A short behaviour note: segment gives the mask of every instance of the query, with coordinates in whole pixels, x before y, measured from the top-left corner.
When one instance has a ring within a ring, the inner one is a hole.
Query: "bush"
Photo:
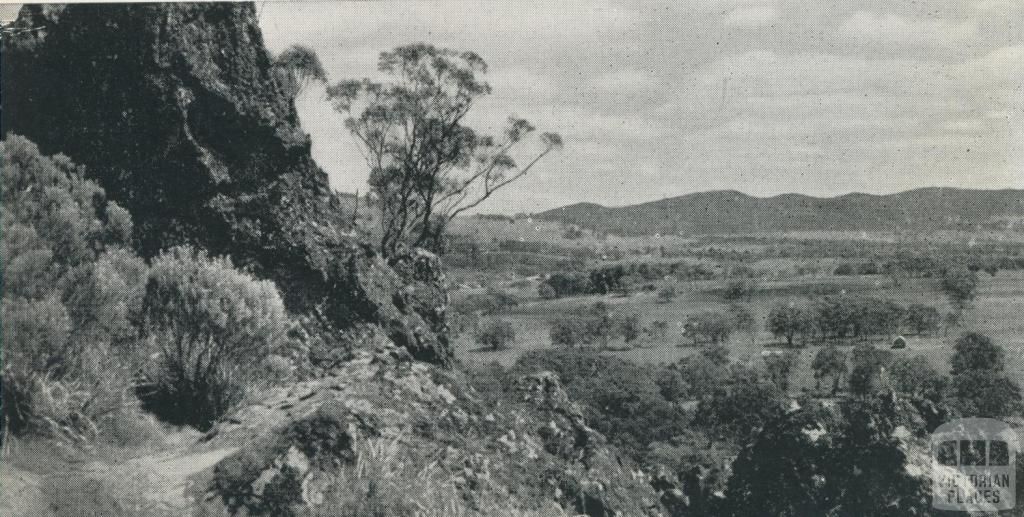
[[[921,335],[926,335],[935,332],[939,327],[941,316],[936,308],[919,304],[912,304],[907,307],[905,321],[905,325],[908,331],[914,334]]]
[[[919,356],[900,357],[895,360],[889,369],[889,376],[892,387],[899,392],[913,396],[919,396],[934,388],[940,387],[945,381],[942,377],[929,363],[926,358]]]
[[[560,298],[570,296],[576,296],[590,294],[594,293],[594,286],[589,276],[578,273],[554,273],[541,284],[549,286],[554,294],[553,298]],[[539,291],[543,298],[545,293]]]
[[[858,395],[870,395],[881,389],[881,372],[890,366],[893,360],[893,353],[889,350],[877,349],[869,345],[863,345],[855,348],[852,352],[852,361],[853,365],[849,380],[851,392]]]
[[[617,358],[594,354],[583,354],[563,349],[559,350],[535,350],[523,354],[514,366],[515,376],[550,370],[557,374],[570,398],[582,405],[587,422],[632,456],[639,457],[645,453],[648,445],[653,442],[666,440],[681,433],[685,426],[685,414],[672,407],[661,395],[661,388],[655,381],[655,369]]]
[[[157,366],[150,373],[150,384],[141,394],[148,408],[171,423],[192,425],[201,429],[207,428],[243,395],[247,371],[283,344],[290,325],[280,295],[272,282],[258,280],[234,268],[228,259],[210,257],[204,252],[180,246],[163,253],[152,264],[143,302],[140,332],[159,352]]]
[[[55,424],[95,434],[98,419],[124,403],[133,373],[143,357],[131,321],[137,316],[145,273],[144,262],[125,248],[131,243],[131,219],[125,210],[106,200],[103,189],[85,178],[85,171],[63,156],[43,157],[35,145],[22,138],[12,136],[0,144],[0,155],[4,158],[2,172],[0,262],[4,284],[2,311],[4,417],[13,433],[23,432],[44,421],[49,429]]]
[[[855,270],[853,265],[849,263],[842,263],[837,266],[834,271],[834,276],[849,276],[853,275]]]
[[[726,302],[732,302],[742,300],[749,300],[757,290],[757,284],[751,280],[737,280],[729,283],[725,288],[723,292],[723,297]]]
[[[839,390],[840,383],[848,371],[847,358],[847,354],[843,351],[834,346],[830,345],[819,350],[815,356],[812,363],[812,368],[814,371],[814,376],[819,389],[821,380],[827,378],[831,378],[832,382],[832,394],[836,394]]]
[[[706,312],[689,317],[684,325],[685,334],[691,338],[695,346],[701,343],[709,343],[716,344],[726,341],[731,333],[732,327],[730,319],[727,315],[715,312]]]
[[[515,341],[516,337],[515,330],[511,322],[504,319],[495,319],[488,321],[481,325],[476,337],[478,343],[482,346],[490,349],[496,351],[505,349]]]
[[[669,303],[675,299],[676,295],[676,290],[674,284],[670,284],[663,287],[658,291],[657,295],[657,299],[658,303]]]

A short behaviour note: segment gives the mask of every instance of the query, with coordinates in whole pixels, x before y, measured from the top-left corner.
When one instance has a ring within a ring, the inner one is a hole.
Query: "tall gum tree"
[[[370,170],[369,184],[372,199],[380,211],[380,251],[386,256],[393,255],[402,244],[438,250],[442,248],[445,229],[452,219],[478,206],[502,188],[523,177],[545,156],[562,146],[562,138],[556,133],[540,133],[540,150],[528,156],[522,165],[511,156],[536,129],[527,120],[511,116],[501,136],[482,135],[462,123],[480,98],[490,93],[492,88],[480,78],[487,73],[487,63],[477,54],[417,43],[400,47],[380,55],[378,69],[392,79],[385,84],[366,79],[344,81],[328,87],[327,93],[336,110],[346,116],[345,126],[354,138]]]

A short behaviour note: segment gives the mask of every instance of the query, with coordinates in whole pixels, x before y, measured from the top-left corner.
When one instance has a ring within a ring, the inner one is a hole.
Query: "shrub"
[[[740,443],[747,441],[758,433],[764,424],[782,415],[785,410],[784,394],[775,383],[755,379],[740,379],[729,385],[715,391],[714,395],[701,401],[694,416],[694,424],[713,432],[722,438],[736,440]]]
[[[837,266],[834,271],[834,276],[849,276],[853,275],[855,270],[853,265],[849,263],[842,263]]]
[[[852,353],[852,361],[853,365],[850,375],[850,388],[852,393],[859,395],[871,395],[881,388],[881,372],[892,363],[893,355],[890,350],[877,349],[869,345],[855,347]]]
[[[889,369],[889,376],[892,387],[899,392],[915,396],[921,395],[934,388],[941,386],[945,381],[942,377],[930,364],[927,359],[921,356],[900,357],[895,360]]]
[[[847,354],[843,351],[834,346],[830,345],[818,351],[813,360],[812,365],[814,372],[814,377],[820,388],[821,379],[828,378],[832,378],[832,394],[838,393],[841,381],[848,371],[847,360]]]
[[[716,312],[705,312],[689,317],[684,325],[685,333],[692,339],[695,346],[701,343],[711,343],[716,344],[726,341],[731,333],[732,328],[730,320],[728,316],[724,314]]]
[[[749,301],[757,289],[757,284],[751,280],[737,280],[729,283],[725,288],[723,292],[723,297],[726,302],[732,302],[745,299]]]
[[[553,344],[572,347],[588,345],[592,343],[592,336],[590,335],[587,323],[574,318],[558,319],[552,323],[550,331],[550,337]]]
[[[641,456],[652,441],[665,440],[681,433],[685,425],[683,413],[671,407],[661,394],[661,388],[655,381],[655,369],[618,358],[561,349],[557,350],[538,350],[527,352],[517,361],[514,370],[518,375],[529,374],[547,370],[557,374],[570,398],[582,405],[587,421],[614,443],[635,457]]]
[[[201,429],[207,428],[242,396],[246,371],[283,344],[290,324],[278,291],[272,282],[258,280],[234,268],[227,258],[211,258],[204,252],[179,246],[161,254],[152,264],[142,308],[141,333],[159,352],[158,364],[151,374],[151,385],[142,393],[144,402],[151,410],[172,423],[193,425]]]
[[[471,294],[453,304],[453,312],[467,315],[472,314],[491,315],[519,305],[520,298],[504,290],[492,287],[488,287],[484,293],[477,293]]]
[[[594,293],[594,286],[589,276],[578,273],[554,273],[542,283],[548,285],[554,293],[554,298],[560,298],[570,296],[576,296],[590,294]]]
[[[765,378],[774,384],[784,393],[789,390],[791,376],[798,363],[799,355],[794,352],[787,352],[782,354],[771,354],[762,357],[764,364],[764,374]]]
[[[496,351],[505,349],[514,342],[516,338],[515,329],[510,321],[503,319],[494,319],[486,322],[481,325],[476,337],[478,343],[482,346]]]
[[[907,307],[905,321],[905,326],[909,332],[920,335],[933,333],[938,329],[941,317],[936,308],[919,304],[912,304]]]
[[[131,322],[137,316],[145,273],[143,261],[125,249],[131,242],[131,219],[125,210],[106,200],[103,189],[85,178],[85,171],[62,155],[42,157],[34,144],[13,135],[0,144],[0,154],[4,159],[2,169],[0,263],[4,285],[2,311],[4,417],[14,433],[26,431],[33,423],[50,422],[95,433],[98,418],[123,404],[133,372],[142,357]]]
[[[658,303],[669,303],[675,299],[676,295],[676,288],[672,283],[663,287],[658,291],[657,295],[657,299]]]
[[[538,284],[538,296],[542,299],[547,300],[557,298],[557,294],[553,287],[547,282]]]

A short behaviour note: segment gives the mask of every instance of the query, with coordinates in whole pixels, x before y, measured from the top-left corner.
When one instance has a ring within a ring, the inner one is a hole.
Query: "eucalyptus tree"
[[[380,212],[380,251],[387,257],[403,245],[440,249],[447,224],[457,216],[478,206],[499,190],[524,176],[543,158],[563,144],[557,133],[540,133],[538,146],[525,150],[527,139],[537,129],[524,118],[511,117],[500,136],[484,135],[466,125],[466,116],[492,88],[481,78],[487,73],[487,65],[480,55],[419,43],[396,48],[379,56],[378,69],[389,80],[380,83],[369,79],[344,81],[328,87],[327,93],[336,110],[346,117],[345,122],[370,170],[369,182],[372,199]],[[521,165],[512,154],[523,154],[528,157]]]

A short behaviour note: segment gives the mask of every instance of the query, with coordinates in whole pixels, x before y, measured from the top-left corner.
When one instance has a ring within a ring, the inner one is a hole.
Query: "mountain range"
[[[535,214],[535,218],[575,225],[597,231],[626,235],[671,234],[717,234],[808,231],[898,231],[971,230],[979,228],[1008,229],[1024,216],[1024,190],[982,190],[930,187],[883,195],[853,193],[835,197],[821,198],[798,194],[786,194],[769,197],[755,197],[736,191],[717,191],[701,192],[623,207],[607,207],[592,203],[579,203]]]

